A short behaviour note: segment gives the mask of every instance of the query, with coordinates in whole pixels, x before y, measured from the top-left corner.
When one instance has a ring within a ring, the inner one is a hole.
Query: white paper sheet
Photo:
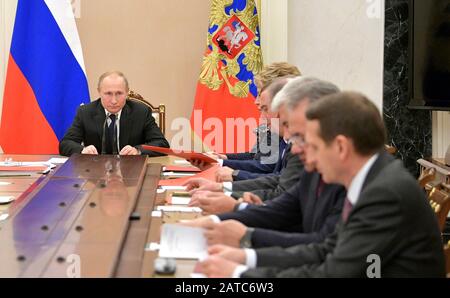
[[[159,244],[155,242],[150,242],[152,243],[147,243],[144,250],[147,251],[154,251],[159,250],[160,246]]]
[[[184,186],[160,186],[159,188],[163,190],[186,190],[186,187]]]
[[[157,209],[158,211],[173,212],[202,212],[201,208],[197,207],[191,207],[172,205],[165,205],[161,206],[158,206]]]
[[[190,276],[192,278],[206,278],[208,277],[204,274],[200,273],[191,273]]]
[[[162,217],[162,212],[160,211],[152,211],[151,213],[151,217]]]
[[[57,167],[53,164],[45,161],[35,162],[24,162],[8,160],[9,161],[6,161],[0,162],[0,166],[22,167],[36,167],[45,166],[50,168],[54,168]]]
[[[160,257],[188,259],[196,259],[203,258],[207,253],[207,242],[204,236],[204,230],[201,228],[184,226],[176,224],[165,224],[162,228],[159,252]]]
[[[47,161],[48,163],[57,164],[61,164],[65,163],[68,159],[69,158],[52,158]]]
[[[190,177],[195,175],[195,173],[178,172],[175,172],[171,171],[169,172],[163,172],[162,175],[163,176],[182,177]]]
[[[172,196],[171,199],[171,204],[174,205],[188,205],[191,199],[190,197]]]
[[[13,201],[14,201],[15,197],[13,196],[0,196],[0,204],[7,204]]]

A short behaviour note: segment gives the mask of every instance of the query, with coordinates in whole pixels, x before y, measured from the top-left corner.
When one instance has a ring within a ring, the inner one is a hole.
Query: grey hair
[[[288,77],[283,80],[283,85],[281,86],[281,90],[278,91],[273,98],[271,105],[271,110],[274,112],[276,112],[280,110],[281,106],[285,104],[287,99],[284,95],[283,91],[288,83],[293,80],[295,79],[302,78],[300,77]]]
[[[128,89],[129,91],[129,85],[128,80],[124,74],[120,71],[115,70],[113,71],[108,71],[104,73],[100,76],[98,81],[97,88],[100,89],[101,85],[101,84],[106,77],[113,76],[117,76],[122,78],[124,82],[127,91]]]
[[[313,77],[301,77],[290,80],[284,87],[277,95],[284,98],[283,101],[288,105],[288,109],[292,110],[296,108],[298,104],[305,100],[310,100],[308,101],[313,102],[324,96],[331,94],[337,93],[341,90],[334,84],[330,82],[326,81]]]

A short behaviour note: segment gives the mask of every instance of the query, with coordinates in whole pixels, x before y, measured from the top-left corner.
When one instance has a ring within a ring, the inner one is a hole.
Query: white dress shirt
[[[116,128],[117,134],[116,139],[117,143],[117,147],[120,153],[120,150],[119,140],[120,132],[120,123],[121,111],[123,110],[121,110],[117,113],[116,114]],[[111,113],[105,109],[105,112],[107,120],[107,126],[109,126],[110,125],[112,121],[109,117],[112,113]]]

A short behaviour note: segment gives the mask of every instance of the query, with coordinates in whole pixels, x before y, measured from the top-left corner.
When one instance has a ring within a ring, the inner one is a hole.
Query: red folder
[[[193,176],[174,179],[171,179],[159,180],[158,186],[180,186],[186,182],[188,180],[192,178],[204,178],[213,181],[215,181],[215,173],[220,166],[218,165],[220,164],[212,164],[210,167],[200,172]]]
[[[214,163],[218,162],[214,159],[202,153],[196,152],[189,152],[160,147],[147,145],[142,145],[143,150],[148,150],[174,156],[180,157],[186,159],[198,160],[202,161],[206,163]]]

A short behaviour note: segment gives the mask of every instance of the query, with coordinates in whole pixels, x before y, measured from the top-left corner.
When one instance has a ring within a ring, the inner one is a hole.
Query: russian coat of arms
[[[248,29],[246,25],[235,15],[216,33],[212,41],[220,50],[220,51],[232,59],[236,57],[247,44],[251,41],[253,41],[254,33]]]
[[[262,58],[260,45],[259,26],[259,21],[256,8],[253,0],[242,1],[224,0],[213,0],[211,9],[210,22],[210,28],[208,36],[208,50],[204,57],[199,82],[214,90],[218,90],[223,83],[226,84],[231,94],[237,97],[244,98],[248,96],[250,91],[253,75],[259,72],[262,67]]]

